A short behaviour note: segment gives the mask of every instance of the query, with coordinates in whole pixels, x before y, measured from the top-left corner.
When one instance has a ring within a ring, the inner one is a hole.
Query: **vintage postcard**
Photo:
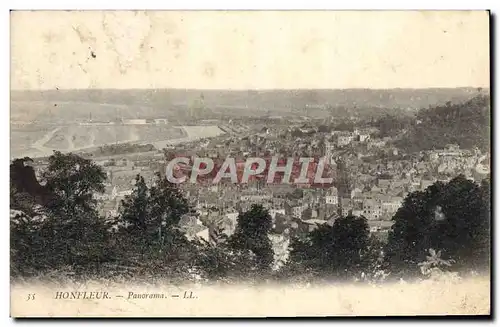
[[[11,11],[10,192],[10,227],[11,317],[293,317],[490,315],[491,218],[490,77],[490,12],[483,11]]]

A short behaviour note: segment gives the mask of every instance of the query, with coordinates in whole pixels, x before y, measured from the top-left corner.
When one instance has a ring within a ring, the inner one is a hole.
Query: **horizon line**
[[[10,92],[34,92],[57,91],[79,91],[84,90],[88,91],[105,90],[111,90],[115,91],[124,90],[174,90],[178,91],[182,90],[197,91],[268,91],[332,91],[355,90],[414,90],[447,89],[445,90],[462,89],[490,89],[490,86],[464,86],[448,87],[433,86],[431,87],[402,87],[382,88],[362,87],[340,88],[254,88],[250,88],[246,89],[242,88],[233,89],[229,88],[225,89],[221,88],[214,89],[208,88],[177,88],[173,87],[151,88],[62,88],[38,89],[10,89]]]

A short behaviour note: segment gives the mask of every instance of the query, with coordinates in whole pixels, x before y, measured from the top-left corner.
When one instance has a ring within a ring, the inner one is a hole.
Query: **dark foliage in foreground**
[[[483,269],[489,267],[490,237],[490,185],[488,180],[484,180],[480,186],[462,176],[458,176],[447,184],[438,182],[430,186],[423,192],[415,192],[408,195],[403,204],[393,218],[395,222],[389,235],[389,239],[386,248],[386,262],[391,271],[404,275],[418,273],[416,264],[426,259],[426,254],[429,249],[441,249],[444,259],[451,259],[455,261],[454,269],[462,270],[466,268]]]
[[[444,262],[456,262],[452,269],[473,268],[479,270],[489,268],[490,242],[490,184],[488,179],[478,185],[460,176],[447,183],[436,183],[423,192],[410,193],[393,219],[394,223],[387,245],[370,236],[366,218],[350,216],[338,218],[332,226],[323,225],[305,235],[293,237],[290,246],[290,258],[278,272],[271,269],[275,254],[268,235],[272,227],[271,216],[262,206],[253,206],[249,211],[240,213],[235,233],[229,237],[216,229],[212,230],[210,243],[199,239],[188,239],[178,226],[181,216],[190,212],[188,203],[178,188],[158,174],[152,185],[147,185],[142,176],[137,176],[132,194],[123,200],[118,218],[110,220],[98,215],[98,202],[94,195],[104,191],[105,174],[102,169],[91,161],[72,154],[67,155],[56,152],[50,158],[41,183],[33,183],[31,188],[21,181],[26,176],[34,177],[33,169],[25,166],[27,174],[19,174],[21,165],[10,167],[16,171],[11,174],[11,277],[25,277],[49,274],[55,271],[56,275],[72,274],[80,278],[143,279],[150,281],[161,280],[174,283],[198,280],[231,283],[243,281],[256,283],[265,281],[308,282],[316,280],[376,280],[386,272],[395,277],[416,275],[430,251]]]
[[[369,237],[369,231],[366,219],[362,217],[347,216],[336,220],[333,226],[324,225],[320,226],[315,230],[309,233],[306,237],[294,239],[291,245],[290,261],[286,268],[293,271],[299,266],[307,271],[313,272],[317,277],[342,279],[342,280],[362,272],[364,267],[364,253],[368,247]]]

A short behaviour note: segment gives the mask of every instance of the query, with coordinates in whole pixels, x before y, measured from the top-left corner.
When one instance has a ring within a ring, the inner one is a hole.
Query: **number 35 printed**
[[[29,295],[28,293],[27,301],[30,301],[35,300],[35,293],[30,293]]]

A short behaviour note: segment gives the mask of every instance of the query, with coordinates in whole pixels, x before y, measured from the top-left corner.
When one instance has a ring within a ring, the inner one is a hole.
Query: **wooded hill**
[[[456,104],[447,103],[442,105],[425,109],[419,111],[413,124],[411,124],[405,136],[397,142],[397,145],[411,152],[416,151],[442,148],[449,144],[458,144],[461,148],[470,149],[477,147],[484,151],[490,150],[490,95],[478,95],[467,101]]]

